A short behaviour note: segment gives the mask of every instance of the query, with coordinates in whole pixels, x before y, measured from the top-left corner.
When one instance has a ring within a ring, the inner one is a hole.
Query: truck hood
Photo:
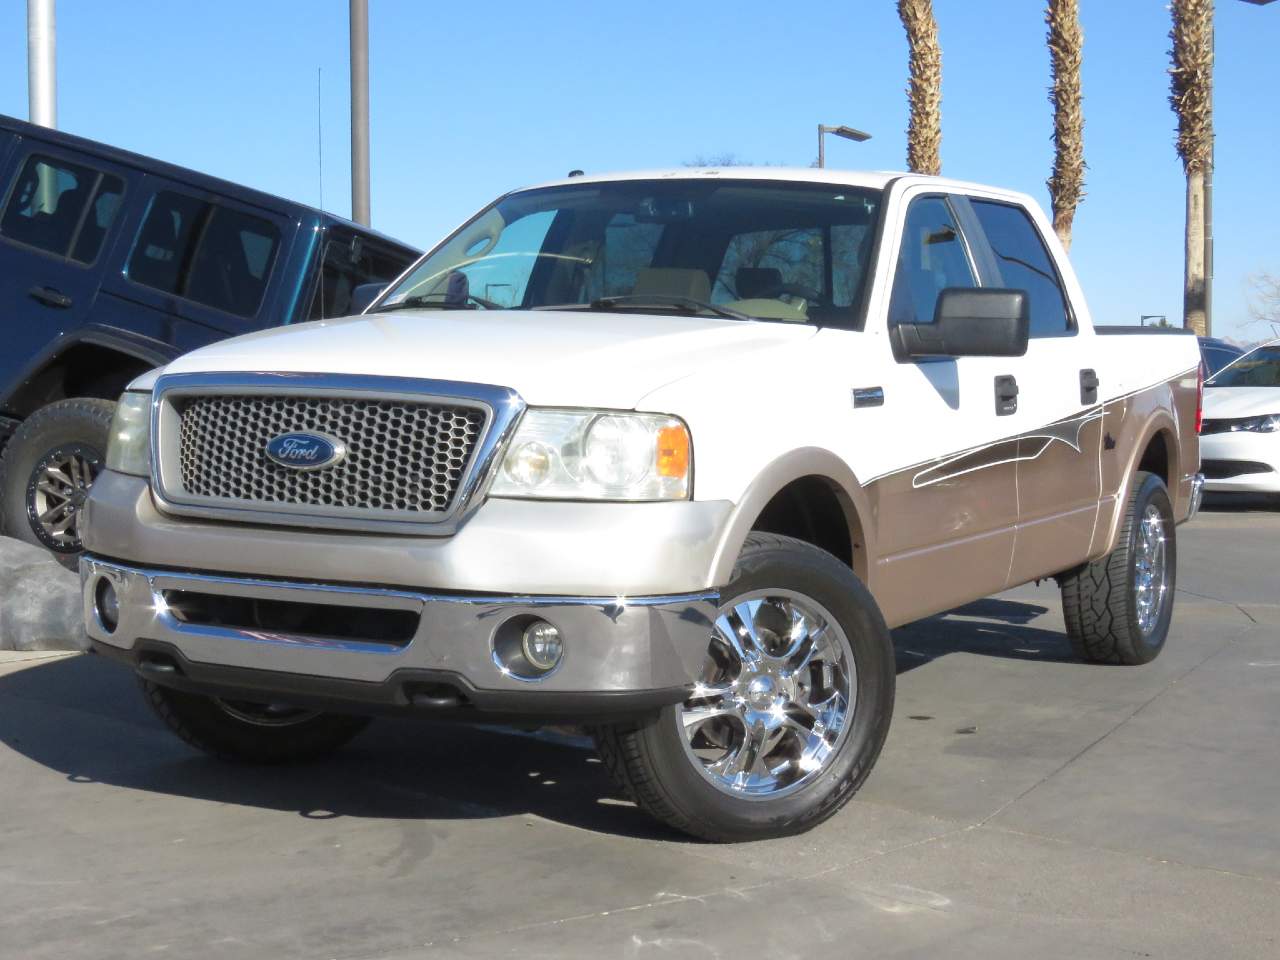
[[[1210,386],[1205,389],[1203,412],[1207,419],[1227,419],[1276,414],[1280,414],[1280,387],[1216,387]]]
[[[653,390],[698,372],[707,373],[747,354],[806,341],[817,332],[813,326],[690,317],[583,311],[477,311],[405,310],[275,328],[216,343],[176,359],[164,373],[261,371],[391,376],[493,384],[516,389],[529,404],[631,409]]]

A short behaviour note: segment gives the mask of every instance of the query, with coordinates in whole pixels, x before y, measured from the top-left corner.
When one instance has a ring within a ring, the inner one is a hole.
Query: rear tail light
[[[1197,435],[1201,434],[1203,425],[1204,374],[1204,367],[1202,363],[1197,369],[1197,403],[1195,423],[1195,428]]]

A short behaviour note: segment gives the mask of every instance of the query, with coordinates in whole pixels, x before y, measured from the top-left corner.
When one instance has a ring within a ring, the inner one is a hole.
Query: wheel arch
[[[114,332],[90,330],[57,342],[35,358],[10,386],[3,399],[3,407],[7,411],[24,418],[49,403],[64,399],[81,398],[115,400],[129,382],[142,373],[169,362],[178,352],[157,344]]]
[[[711,584],[720,586],[729,581],[736,560],[749,534],[755,530],[788,534],[837,554],[869,588],[874,552],[874,533],[867,521],[871,517],[869,498],[849,466],[835,454],[823,448],[810,447],[794,450],[774,460],[759,473],[735,507],[722,534],[713,559]],[[830,520],[837,509],[840,523],[839,529],[817,528],[814,524]],[[814,497],[818,499],[807,512],[801,505],[810,504]],[[845,545],[841,551],[831,549],[833,543]]]
[[[1175,517],[1179,516],[1179,495],[1181,475],[1180,452],[1177,427],[1172,416],[1162,409],[1152,416],[1137,435],[1141,439],[1132,446],[1122,477],[1106,532],[1103,548],[1093,551],[1093,557],[1105,556],[1114,550],[1125,515],[1125,507],[1133,490],[1136,476],[1140,472],[1150,472],[1160,477],[1167,489],[1174,508]]]

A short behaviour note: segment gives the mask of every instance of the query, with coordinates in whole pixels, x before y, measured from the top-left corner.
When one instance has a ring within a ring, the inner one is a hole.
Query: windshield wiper
[[[589,304],[590,309],[607,310],[621,307],[651,305],[680,307],[694,314],[705,312],[724,318],[738,320],[753,320],[757,318],[741,312],[689,297],[654,294],[631,294],[598,298]]]
[[[409,296],[402,300],[381,305],[370,313],[389,312],[402,309],[421,308],[450,310],[505,309],[501,304],[468,293],[463,300],[435,299],[448,296],[440,293]]]

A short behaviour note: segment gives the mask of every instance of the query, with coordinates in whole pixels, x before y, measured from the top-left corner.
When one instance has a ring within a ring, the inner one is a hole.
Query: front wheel
[[[368,718],[316,712],[281,703],[265,703],[215,698],[168,688],[140,679],[144,697],[168,728],[191,746],[224,760],[271,764],[305,761],[331,753],[360,732],[369,722]]]
[[[1111,554],[1059,576],[1067,634],[1078,657],[1091,663],[1137,665],[1152,661],[1163,649],[1171,621],[1176,579],[1176,533],[1171,502],[1162,479],[1142,471],[1136,475],[1117,544]]]
[[[753,532],[745,543],[730,583],[724,589],[701,676],[689,699],[643,722],[596,729],[597,748],[611,773],[644,810],[679,830],[712,841],[753,840],[799,833],[835,814],[865,780],[882,747],[891,719],[896,674],[891,640],[881,614],[867,589],[847,567],[820,549],[787,537]]]

